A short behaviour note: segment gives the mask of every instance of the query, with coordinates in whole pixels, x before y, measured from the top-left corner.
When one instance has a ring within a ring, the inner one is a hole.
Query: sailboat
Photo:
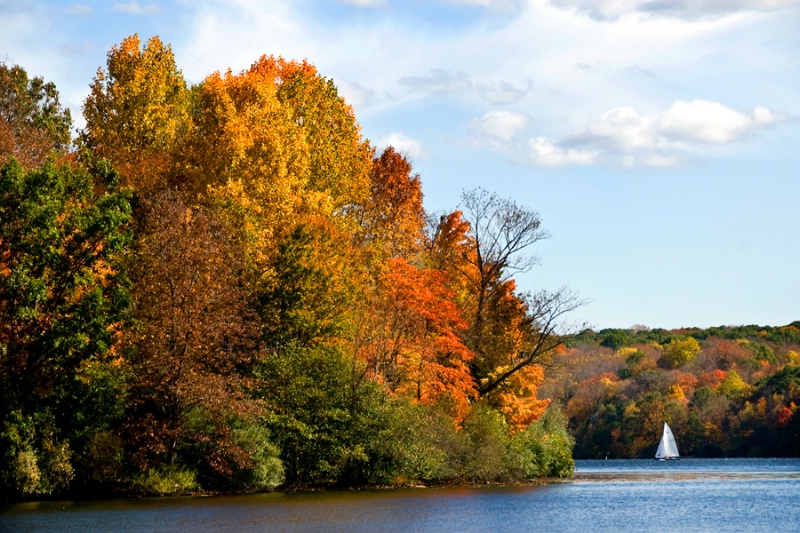
[[[665,421],[663,430],[663,434],[656,453],[655,458],[661,460],[679,459],[679,454],[676,442],[673,434],[667,423]]]

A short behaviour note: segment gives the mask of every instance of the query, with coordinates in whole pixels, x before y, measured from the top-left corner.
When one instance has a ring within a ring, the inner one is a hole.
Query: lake
[[[800,530],[800,459],[686,459],[664,462],[641,460],[577,461],[576,476],[567,482],[542,486],[412,489],[378,491],[335,491],[310,493],[212,497],[158,498],[78,502],[43,502],[0,506],[0,531],[29,532],[209,532],[296,531],[319,532],[443,532],[546,531],[550,532],[639,531],[698,531],[787,532]]]

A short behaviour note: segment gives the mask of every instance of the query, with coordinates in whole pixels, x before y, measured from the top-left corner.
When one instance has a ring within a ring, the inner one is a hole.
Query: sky
[[[333,79],[341,95],[352,105],[365,137],[379,150],[390,144],[407,156],[422,179],[426,211],[440,214],[458,209],[462,192],[480,187],[538,212],[550,237],[529,251],[540,259],[534,269],[516,276],[520,290],[531,292],[567,287],[588,302],[571,314],[570,321],[597,329],[642,326],[665,329],[735,325],[782,326],[800,318],[800,0],[0,0],[0,60],[55,82],[79,129],[83,124],[81,108],[91,82],[112,47],[136,32],[144,42],[155,34],[172,46],[178,66],[192,85],[216,71],[244,71],[263,54],[310,61],[324,77]]]

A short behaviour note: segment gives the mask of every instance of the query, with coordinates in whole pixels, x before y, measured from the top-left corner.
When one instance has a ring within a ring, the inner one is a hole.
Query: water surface
[[[800,460],[687,460],[673,461],[578,461],[575,478],[568,482],[543,486],[357,491],[194,498],[159,498],[82,502],[53,502],[18,504],[0,507],[0,530],[20,532],[92,532],[109,531],[132,532],[300,531],[385,532],[557,531],[708,531],[787,532],[800,530]]]

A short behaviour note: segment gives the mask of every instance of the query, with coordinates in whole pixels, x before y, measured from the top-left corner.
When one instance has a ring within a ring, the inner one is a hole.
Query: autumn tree
[[[544,369],[538,365],[529,365],[509,377],[503,384],[495,390],[493,402],[504,416],[512,430],[517,432],[522,431],[542,417],[551,402],[549,398],[539,398],[538,390],[544,381]]]
[[[370,165],[373,151],[367,140],[363,139],[352,108],[339,95],[333,80],[321,76],[313,65],[306,61],[287,61],[281,58],[263,56],[249,69],[271,75],[276,71],[277,98],[289,112],[293,122],[301,127],[309,152],[309,175],[308,188],[316,193],[319,208],[331,209],[334,214],[343,215],[350,214],[356,205],[361,204],[367,197],[370,180]]]
[[[363,348],[364,356],[373,375],[388,386],[390,390],[426,404],[431,404],[446,399],[452,406],[454,418],[461,419],[466,413],[470,400],[476,397],[476,385],[467,367],[473,355],[461,340],[459,334],[466,330],[466,324],[452,298],[452,293],[446,286],[441,272],[428,269],[420,269],[397,256],[390,263],[389,270],[382,276],[378,299],[372,311],[377,323],[372,341]]]
[[[399,256],[409,258],[420,251],[423,240],[426,220],[422,201],[423,199],[420,176],[413,173],[411,163],[390,145],[377,157],[373,159],[370,175],[370,193],[363,208],[359,213],[361,232],[366,243],[390,256]]]
[[[196,91],[193,108],[196,127],[192,138],[184,150],[182,168],[189,185],[201,191],[212,187],[220,195],[230,199],[248,216],[245,220],[254,225],[260,220],[260,230],[266,239],[274,238],[276,229],[306,213],[333,216],[338,220],[351,213],[353,205],[362,203],[368,194],[371,148],[363,138],[351,109],[338,94],[331,80],[323,78],[311,64],[264,56],[242,73],[211,74]]]
[[[143,45],[135,33],[112,48],[108,53],[106,70],[99,68],[83,107],[86,125],[81,134],[82,144],[93,152],[94,156],[109,160],[120,173],[123,185],[150,192],[165,188],[179,141],[189,128],[188,119],[189,92],[181,72],[176,66],[171,47],[162,43],[158,37],[152,37]]]
[[[719,384],[717,388],[718,392],[732,398],[740,398],[746,395],[750,387],[740,376],[735,369],[727,371],[724,379]]]
[[[473,247],[468,256],[473,271],[468,276],[473,286],[474,298],[470,336],[476,350],[480,353],[484,328],[488,319],[487,307],[493,285],[506,280],[511,273],[528,271],[537,261],[537,257],[530,255],[521,255],[522,251],[539,241],[548,238],[549,234],[541,227],[541,221],[538,213],[525,208],[510,200],[502,199],[483,189],[465,192],[462,196],[465,219],[469,222],[473,241]]]
[[[450,273],[454,281],[461,278],[468,279],[466,272],[469,259],[468,250],[474,247],[473,238],[470,233],[470,225],[460,210],[437,217],[429,217],[426,223],[425,257],[430,267]]]
[[[297,225],[291,233],[280,240],[274,257],[268,261],[266,270],[271,275],[262,277],[258,293],[258,305],[262,326],[262,340],[266,346],[273,348],[291,343],[306,347],[346,338],[349,334],[349,316],[356,304],[360,289],[351,275],[354,271],[351,239],[326,218],[318,217]]]
[[[181,463],[200,466],[200,475],[219,479],[230,479],[240,471],[252,468],[255,450],[244,447],[235,429],[252,423],[261,411],[257,403],[247,398],[246,381],[253,363],[256,335],[250,298],[242,279],[242,256],[234,234],[214,213],[204,208],[190,208],[178,193],[167,192],[159,195],[145,203],[145,211],[138,234],[137,255],[133,270],[136,329],[132,338],[130,362],[134,375],[131,393],[131,412],[126,431],[130,451],[135,465],[141,470]]]
[[[101,375],[112,371],[117,354],[113,350],[128,308],[128,283],[122,260],[131,240],[128,228],[131,212],[128,194],[122,191],[109,192],[95,198],[91,182],[96,178],[74,165],[47,163],[42,169],[26,171],[13,159],[0,168],[0,399],[0,450],[4,486],[19,494],[45,494],[68,485],[73,476],[74,453],[80,456],[88,438],[108,424],[115,392],[106,390]]]
[[[181,166],[184,184],[190,191],[203,194],[210,193],[231,203],[242,220],[242,227],[254,236],[259,248],[267,247],[281,226],[296,221],[296,214],[304,202],[303,194],[308,183],[309,154],[301,126],[294,121],[290,112],[277,97],[278,70],[276,65],[259,63],[238,75],[228,71],[223,75],[217,72],[208,76],[196,90],[193,99],[194,132],[183,148]]]
[[[535,256],[522,256],[524,249],[549,236],[542,228],[539,214],[481,189],[463,194],[463,220],[468,226],[456,224],[461,217],[442,217],[431,239],[430,254],[444,264],[444,257],[455,260],[447,266],[460,276],[464,294],[461,301],[469,327],[465,343],[476,354],[470,367],[480,395],[485,396],[504,384],[511,376],[538,361],[561,344],[560,329],[562,316],[583,303],[565,288],[552,293],[543,291],[531,296],[519,296],[510,277],[512,273],[526,271],[536,263]]]
[[[369,192],[369,174],[372,150],[362,136],[351,109],[338,94],[331,80],[321,77],[311,64],[263,56],[244,72],[213,73],[196,89],[193,102],[194,134],[185,145],[180,166],[187,188],[211,199],[245,235],[247,261],[262,321],[263,340],[270,348],[291,341],[307,347],[345,335],[364,269],[353,246],[357,244],[355,211],[365,202]]]
[[[697,340],[692,337],[687,337],[684,339],[673,339],[664,349],[663,354],[658,363],[666,368],[678,368],[690,361],[694,359],[696,355],[700,352],[700,346]]]
[[[469,320],[471,302],[473,302],[473,285],[471,281],[470,251],[474,246],[474,240],[470,232],[470,225],[459,210],[448,214],[436,216],[429,216],[426,221],[424,246],[421,261],[424,266],[444,273],[448,287],[454,292],[454,300],[462,311],[465,320]]]
[[[70,145],[72,121],[70,111],[62,107],[57,89],[52,82],[46,82],[40,77],[30,78],[23,67],[15,65],[10,67],[0,61],[0,164],[13,156],[25,167],[41,166],[51,151],[63,154]]]

